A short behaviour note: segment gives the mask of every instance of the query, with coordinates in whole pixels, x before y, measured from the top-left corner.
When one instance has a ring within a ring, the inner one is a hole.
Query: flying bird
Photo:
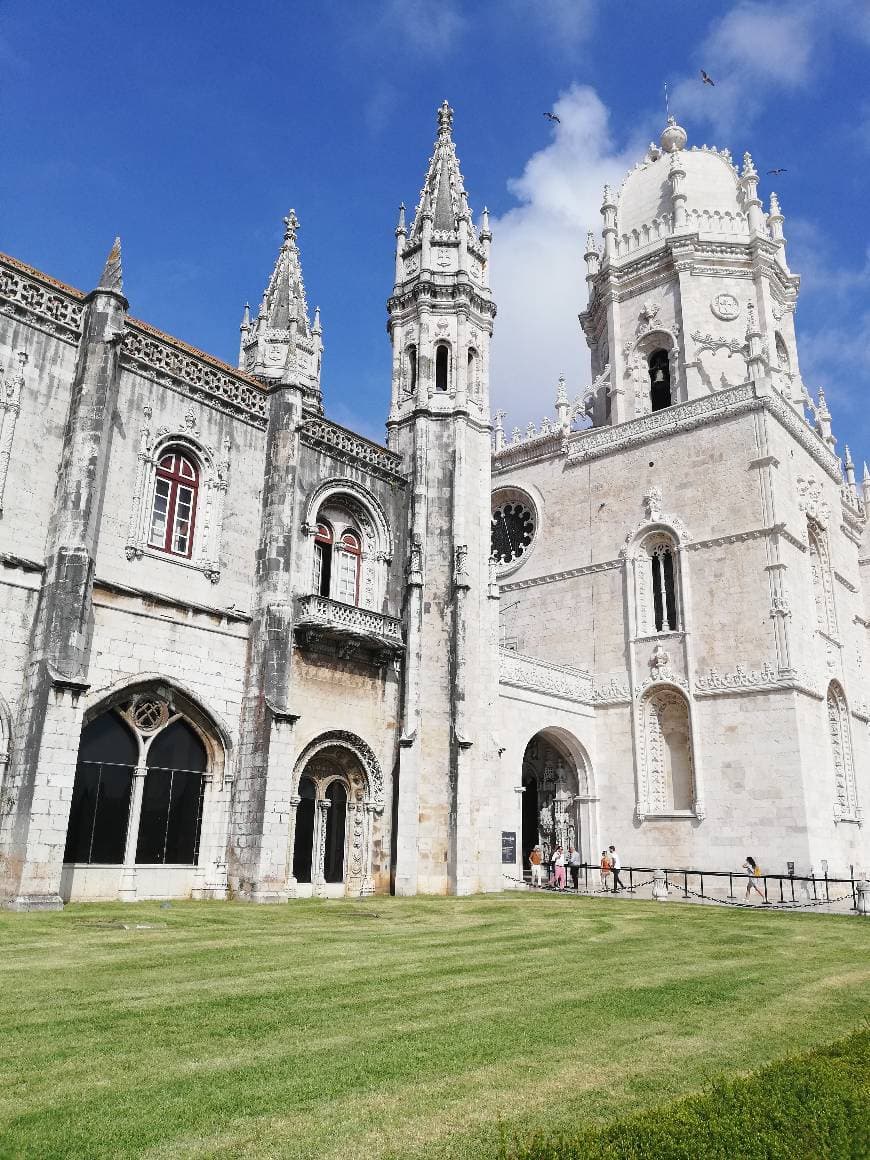
[[[787,168],[774,168],[767,171],[767,175],[779,175],[787,172]]]
[[[544,113],[544,116],[552,122],[561,123],[561,120],[559,116],[553,112],[548,111]]]
[[[715,82],[704,69],[700,69],[700,74],[703,84],[711,86],[715,86]]]

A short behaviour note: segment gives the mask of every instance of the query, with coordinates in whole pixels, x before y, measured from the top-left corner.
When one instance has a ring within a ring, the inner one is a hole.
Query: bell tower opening
[[[648,362],[650,381],[650,392],[651,408],[653,412],[672,406],[672,399],[669,360],[668,352],[663,349],[657,349],[649,357]]]
[[[436,350],[436,370],[435,381],[436,391],[443,392],[447,392],[448,388],[449,370],[449,351],[446,344],[442,343],[437,345]]]

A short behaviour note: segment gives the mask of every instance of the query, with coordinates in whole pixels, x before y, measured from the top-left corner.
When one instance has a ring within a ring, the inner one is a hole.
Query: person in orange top
[[[612,867],[612,864],[607,850],[606,849],[601,852],[600,869],[600,877],[603,892],[609,892],[609,879]]]
[[[542,854],[540,845],[536,845],[531,852],[529,856],[529,862],[531,869],[531,886],[542,886]]]

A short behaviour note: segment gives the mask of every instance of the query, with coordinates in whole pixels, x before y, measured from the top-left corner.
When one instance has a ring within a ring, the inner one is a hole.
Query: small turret
[[[238,365],[240,370],[245,368],[245,349],[251,326],[251,320],[249,303],[246,302],[244,307],[242,320],[240,324],[240,343]]]
[[[558,386],[555,404],[555,408],[557,420],[559,426],[566,435],[570,432],[570,405],[567,393],[565,375],[560,375],[558,382]]]
[[[818,404],[816,414],[816,429],[819,435],[833,452],[836,442],[836,438],[832,435],[831,414],[827,406],[824,390],[820,388],[818,394]]]
[[[586,265],[586,279],[588,291],[588,297],[591,302],[593,296],[594,280],[600,269],[600,253],[597,247],[592,230],[587,233],[586,245],[586,249],[584,253],[584,258]]]
[[[740,180],[750,230],[751,234],[763,234],[765,225],[761,199],[757,195],[758,173],[750,153],[746,152],[743,159],[743,165]]]
[[[601,213],[604,220],[603,232],[604,244],[604,256],[606,263],[614,259],[616,255],[616,237],[617,233],[616,218],[617,208],[610,185],[604,185]]]
[[[870,510],[870,469],[865,461],[863,465],[863,471],[862,486],[863,498],[865,509]]]
[[[400,283],[403,278],[403,258],[407,234],[405,219],[405,204],[401,203],[399,209],[398,221],[395,231],[396,240],[395,277],[396,284]]]
[[[685,230],[687,222],[686,205],[687,197],[684,186],[686,171],[681,159],[682,155],[680,151],[672,151],[670,160],[668,177],[671,185],[671,191],[674,233],[678,233]]]
[[[750,301],[747,305],[747,324],[746,339],[748,348],[747,365],[749,379],[754,382],[758,382],[763,378],[766,367],[761,332],[758,325],[755,306]]]
[[[848,444],[846,444],[844,455],[844,474],[847,487],[853,499],[857,501],[857,494],[854,463],[850,451]]]
[[[778,197],[775,192],[771,192],[770,199],[770,208],[767,218],[767,226],[771,239],[778,247],[778,258],[784,269],[788,270],[785,249],[785,239],[783,229],[784,218],[782,214]]]

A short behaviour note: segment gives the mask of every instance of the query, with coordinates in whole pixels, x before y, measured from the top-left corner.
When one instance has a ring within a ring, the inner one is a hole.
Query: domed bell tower
[[[396,275],[388,307],[393,356],[391,405],[387,425],[389,446],[403,455],[412,470],[405,615],[407,652],[399,760],[395,892],[465,893],[498,886],[499,845],[494,814],[494,772],[497,759],[490,730],[497,680],[496,585],[490,583],[490,474],[489,351],[495,308],[488,284],[490,236],[486,209],[479,230],[475,229],[452,136],[453,111],[445,101],[437,112],[438,134],[410,231],[401,207],[396,234]]]

